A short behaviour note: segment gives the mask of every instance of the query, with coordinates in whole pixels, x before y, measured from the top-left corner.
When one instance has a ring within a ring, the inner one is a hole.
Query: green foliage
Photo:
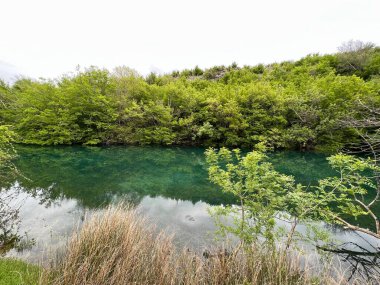
[[[375,102],[378,106],[380,48],[368,45],[348,46],[337,55],[309,55],[295,62],[286,62],[264,65],[238,67],[236,63],[227,66],[217,66],[203,70],[198,67],[163,75],[152,73],[145,78],[132,69],[122,66],[111,72],[93,67],[52,81],[21,79],[9,86],[0,80],[0,121],[4,124],[13,126],[17,142],[44,145],[67,144],[109,144],[113,143],[142,144],[172,144],[239,147],[251,147],[264,140],[269,146],[278,148],[301,149],[339,149],[347,143],[361,138],[349,128],[341,126],[341,121],[348,116],[359,117],[363,114],[363,109],[358,107],[358,101]],[[350,66],[355,63],[354,71]]]
[[[152,72],[147,76],[146,81],[149,84],[153,84],[157,83],[157,75],[154,73]]]
[[[172,118],[171,109],[163,104],[162,102],[150,102],[138,104],[136,101],[131,101],[127,107],[124,110],[121,122],[116,129],[116,142],[119,142],[131,144],[170,144],[173,142],[174,136],[171,129]]]
[[[380,70],[379,61],[380,49],[376,47],[373,43],[366,43],[359,41],[354,41],[352,40],[345,43],[339,48],[340,52],[338,56],[337,72],[341,74],[357,75],[366,79],[372,75],[379,74]]]
[[[10,182],[12,179],[16,179],[20,177],[18,170],[12,162],[12,159],[16,157],[16,150],[13,148],[14,134],[9,128],[11,126],[0,125],[0,179],[2,187],[0,189],[0,255],[4,255],[8,251],[13,248],[20,250],[24,249],[32,244],[35,240],[23,239],[18,233],[19,226],[20,222],[19,217],[19,206],[12,205],[18,194],[17,191],[8,193],[3,187],[6,186],[10,186]],[[2,264],[0,258],[0,283],[1,285],[2,271]]]
[[[379,205],[380,189],[379,178],[380,168],[373,159],[363,159],[352,156],[340,154],[330,156],[328,160],[333,169],[337,170],[339,175],[320,180],[316,186],[306,187],[295,183],[294,178],[275,171],[271,163],[266,161],[265,148],[261,143],[256,151],[250,152],[244,157],[241,156],[240,150],[236,149],[231,151],[223,147],[218,151],[211,148],[206,151],[206,158],[209,165],[208,171],[210,181],[219,186],[223,192],[232,194],[240,201],[239,205],[213,207],[210,213],[214,216],[221,233],[232,233],[246,243],[255,243],[263,236],[265,242],[272,243],[276,237],[287,233],[283,229],[276,229],[275,220],[278,218],[290,224],[290,229],[287,234],[286,249],[297,239],[307,240],[316,243],[329,240],[329,235],[318,225],[313,221],[321,221],[341,224],[346,227],[380,238],[380,222],[375,210]],[[361,216],[370,216],[374,223],[371,230],[347,222]],[[306,233],[302,234],[295,229],[300,222],[306,226]],[[232,223],[227,218],[233,219]]]
[[[218,152],[211,148],[206,151],[206,158],[209,165],[208,171],[210,181],[219,186],[223,192],[233,194],[240,202],[236,205],[215,206],[209,209],[218,226],[220,235],[232,234],[236,236],[245,244],[264,242],[270,246],[274,246],[274,241],[286,239],[285,245],[286,249],[292,246],[297,246],[297,240],[310,241],[316,244],[328,241],[330,237],[327,232],[314,222],[320,218],[315,212],[315,207],[319,197],[300,184],[296,184],[293,177],[279,173],[274,169],[272,164],[268,162],[264,144],[258,144],[255,151],[249,152],[243,158],[239,149],[231,150],[222,147]],[[278,218],[290,226],[289,230],[277,225]],[[306,228],[306,232],[302,233],[295,228],[301,222]]]
[[[225,66],[216,66],[209,69],[205,70],[204,75],[203,75],[205,79],[209,80],[213,80],[221,78],[226,71],[226,70]]]
[[[380,168],[374,159],[365,159],[343,154],[337,154],[328,158],[330,165],[338,172],[338,176],[320,180],[319,185],[315,187],[315,191],[318,201],[316,209],[321,217],[325,220],[331,222],[336,222],[351,229],[358,230],[374,236],[380,239],[380,227],[379,218],[375,209],[379,206],[380,189],[379,178]],[[347,217],[355,219],[365,216],[373,220],[373,225],[371,230],[361,228],[348,222]]]
[[[18,173],[17,168],[12,164],[12,159],[16,157],[17,153],[13,146],[14,139],[15,135],[13,131],[10,128],[10,126],[0,125],[0,179],[2,182],[6,181],[10,178],[14,178]],[[2,204],[1,197],[0,198],[0,205]]]
[[[272,164],[266,162],[266,156],[263,151],[263,146],[259,144],[259,150],[248,153],[244,158],[238,149],[231,151],[223,147],[218,151],[210,148],[206,152],[206,156],[209,167],[209,179],[221,188],[223,192],[231,193],[239,199],[240,204],[235,206],[222,206],[213,208],[212,213],[215,217],[226,216],[232,215],[234,221],[232,226],[224,223],[218,223],[221,229],[229,233],[233,233],[246,243],[258,242],[259,237],[265,237],[266,242],[272,243],[275,238],[275,217],[285,208],[288,193],[293,192],[296,188],[293,177],[281,174],[274,170]]]
[[[0,166],[4,166],[8,161],[14,157],[15,153],[15,151],[12,145],[12,143],[14,139],[14,132],[12,132],[9,128],[9,126],[5,126],[4,125],[0,126]]]
[[[199,76],[203,75],[203,70],[197,66],[196,66],[193,71],[192,74],[195,76]]]

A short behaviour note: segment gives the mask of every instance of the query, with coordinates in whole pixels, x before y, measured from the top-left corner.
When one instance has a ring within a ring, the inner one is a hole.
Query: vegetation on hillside
[[[341,123],[348,117],[360,119],[365,114],[359,103],[380,107],[380,48],[373,45],[352,41],[343,45],[337,54],[325,55],[309,55],[297,61],[239,67],[234,63],[229,66],[218,66],[203,70],[197,67],[164,75],[151,74],[145,77],[126,67],[119,67],[112,72],[94,67],[63,76],[54,80],[42,80],[21,79],[10,85],[0,82],[0,122],[11,126],[16,135],[16,141],[21,143],[47,145],[58,144],[168,144],[240,147],[251,147],[259,142],[278,148],[310,149],[315,148],[338,149],[350,142],[361,141],[360,136],[350,127]]]

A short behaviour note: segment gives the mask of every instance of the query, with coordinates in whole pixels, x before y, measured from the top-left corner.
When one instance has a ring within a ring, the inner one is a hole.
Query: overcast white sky
[[[189,1],[173,0],[109,0],[105,1],[93,0],[0,0],[0,77],[8,79],[18,73],[34,77],[53,78],[67,72],[74,71],[77,65],[84,67],[94,65],[111,69],[116,66],[125,65],[136,69],[143,74],[153,71],[166,72],[176,69],[193,68],[196,64],[203,68],[223,64],[227,65],[235,61],[240,65],[252,65],[277,61],[297,59],[310,53],[334,53],[342,42],[352,39],[357,39],[380,44],[380,0],[263,0],[259,1],[253,0],[193,0]]]

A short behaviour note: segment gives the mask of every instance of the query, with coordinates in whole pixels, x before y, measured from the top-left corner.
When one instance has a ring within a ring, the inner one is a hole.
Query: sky
[[[55,78],[63,74],[74,71],[78,65],[83,68],[91,66],[112,69],[117,66],[126,65],[145,75],[152,71],[160,73],[196,67],[206,68],[216,65],[228,65],[236,61],[240,66],[291,60],[295,60],[312,53],[334,53],[343,42],[353,39],[380,44],[380,0],[241,0],[193,0],[189,1],[175,0],[109,0],[105,1],[93,0],[0,0],[0,78],[10,81],[20,75],[36,78]]]

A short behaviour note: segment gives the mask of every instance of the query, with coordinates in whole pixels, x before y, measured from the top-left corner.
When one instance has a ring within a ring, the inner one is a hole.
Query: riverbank
[[[241,246],[230,248],[220,248],[208,249],[201,253],[193,252],[187,249],[174,246],[171,236],[163,232],[158,233],[148,221],[134,210],[127,209],[123,206],[114,206],[98,211],[85,221],[80,231],[74,232],[65,249],[50,261],[51,265],[41,271],[35,266],[31,266],[21,262],[8,259],[0,260],[0,276],[5,280],[10,280],[17,283],[2,283],[0,278],[0,284],[52,284],[56,285],[109,284],[119,285],[124,284],[284,284],[348,284],[341,272],[331,267],[315,274],[315,269],[301,264],[301,258],[274,249],[263,248],[258,245]],[[13,271],[19,272],[19,279],[11,279]],[[364,280],[351,280],[355,284],[365,284]],[[8,267],[16,264],[15,270],[10,271]]]

